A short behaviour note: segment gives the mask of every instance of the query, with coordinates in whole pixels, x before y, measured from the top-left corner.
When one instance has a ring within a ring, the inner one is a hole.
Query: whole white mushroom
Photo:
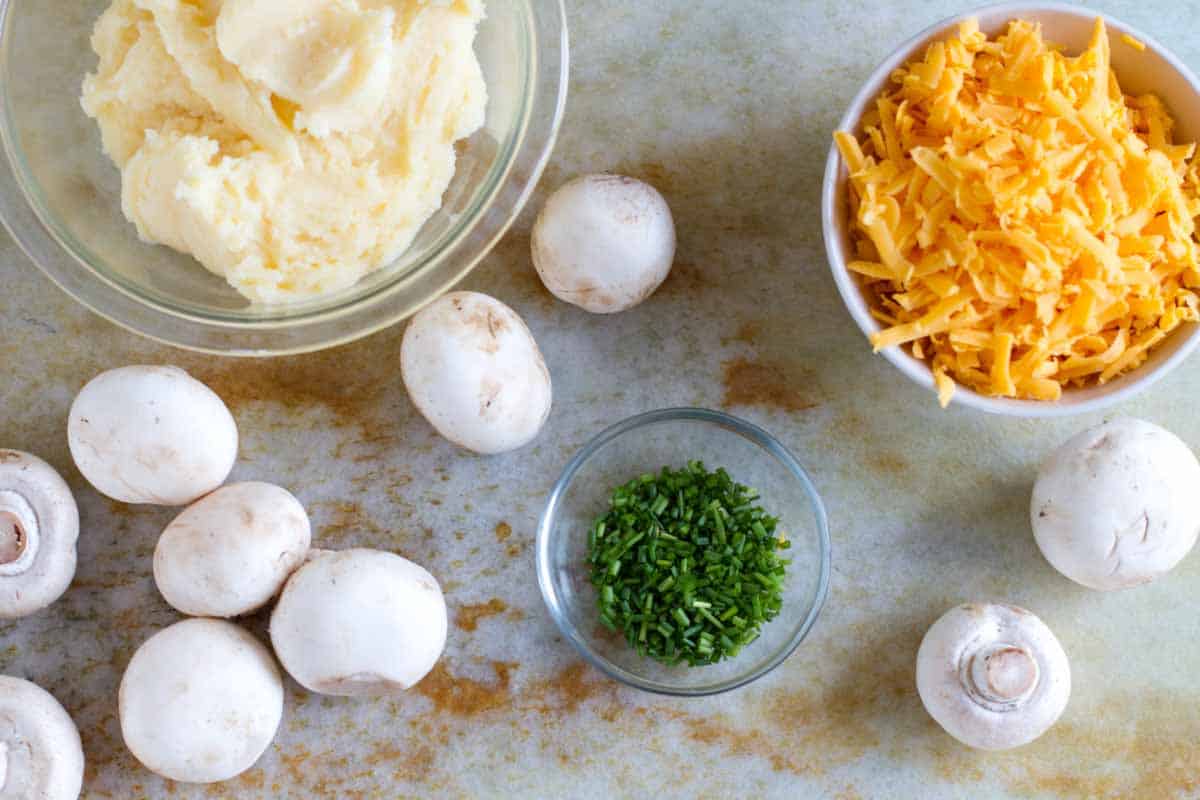
[[[281,676],[267,648],[242,628],[224,620],[190,619],[175,624],[155,634],[136,651],[125,672],[119,690],[119,715],[123,738],[131,753],[148,769],[168,779],[192,783],[209,783],[227,780],[249,769],[269,747],[282,718],[284,694]]]
[[[414,317],[404,335],[401,351],[401,368],[404,382],[415,406],[442,436],[463,447],[482,454],[496,454],[520,448],[536,437],[548,417],[552,402],[551,379],[540,350],[524,322],[512,309],[487,295],[471,292],[455,292],[438,299]]]
[[[70,585],[76,570],[76,548],[79,530],[79,513],[70,489],[57,472],[47,463],[29,453],[0,449],[0,618],[17,618],[37,612],[57,600]]]
[[[1094,427],[1069,440],[1046,460],[1040,471],[1032,494],[1031,519],[1036,542],[1049,563],[1070,579],[1097,590],[1117,590],[1147,583],[1173,569],[1192,549],[1200,532],[1200,463],[1188,446],[1173,434],[1148,422],[1125,417]]]
[[[345,696],[378,695],[406,690],[421,680],[434,667],[444,648],[448,626],[446,606],[439,584],[427,570],[393,553],[364,549],[353,549],[345,551],[318,553],[290,577],[271,617],[270,628],[272,644],[286,671],[301,685],[320,694]]]
[[[157,587],[168,603],[187,616],[232,617],[248,614],[262,607],[279,592],[289,575],[304,562],[312,540],[309,518],[299,501],[284,488],[261,482],[245,482],[222,487],[185,509],[163,532],[154,552],[153,569]]]
[[[617,175],[599,174],[579,177],[562,186],[547,201],[536,222],[532,234],[532,256],[535,267],[548,290],[557,297],[593,313],[616,313],[643,303],[666,279],[672,266],[676,248],[676,235],[671,210],[657,189],[637,179]]]
[[[1056,637],[1036,616],[1018,607],[994,604],[967,604],[950,610],[929,629],[921,644],[917,658],[917,690],[928,712],[951,736],[972,747],[987,750],[1002,750],[1021,746],[1041,736],[1056,722],[1068,703],[1071,685],[1069,661]]]
[[[220,486],[233,468],[238,448],[237,426],[227,407],[213,391],[181,369],[167,366],[130,366],[104,372],[85,385],[71,406],[67,436],[74,461],[85,478],[102,494],[125,503],[176,506],[190,503]]]
[[[7,800],[76,800],[81,792],[85,761],[78,729],[70,716],[52,695],[29,681],[9,676],[0,676],[0,798]]]

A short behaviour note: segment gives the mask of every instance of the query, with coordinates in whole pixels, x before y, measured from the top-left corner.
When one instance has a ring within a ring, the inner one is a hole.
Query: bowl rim
[[[530,35],[527,74],[519,113],[508,148],[509,152],[467,220],[447,232],[436,244],[431,256],[403,273],[329,307],[306,309],[307,303],[298,304],[300,310],[290,315],[284,306],[255,320],[166,306],[159,298],[133,290],[84,262],[74,248],[67,246],[56,227],[42,219],[42,211],[13,160],[19,151],[7,121],[0,125],[0,222],[23,253],[53,283],[86,308],[123,329],[171,347],[217,355],[255,357],[292,355],[340,346],[372,334],[405,320],[452,288],[478,266],[515,223],[534,192],[552,154],[564,118],[569,85],[570,53],[565,0],[527,0],[518,11]],[[16,0],[0,0],[0,57],[6,57],[10,13]],[[7,106],[11,98],[2,92],[0,99]]]
[[[868,103],[876,97],[893,71],[914,56],[918,48],[934,37],[947,33],[964,20],[981,15],[1048,13],[1087,19],[1102,18],[1111,30],[1133,36],[1161,58],[1185,80],[1196,94],[1200,95],[1200,79],[1182,60],[1153,37],[1099,9],[1056,2],[1044,3],[1005,2],[980,6],[942,19],[916,33],[893,51],[875,68],[851,101],[835,130],[853,130],[858,124]],[[1176,368],[1200,346],[1200,325],[1193,324],[1190,331],[1181,329],[1177,334],[1185,337],[1180,345],[1164,359],[1148,367],[1144,365],[1102,387],[1094,387],[1095,395],[1082,400],[1049,402],[985,396],[957,383],[952,403],[987,413],[1022,418],[1060,418],[1103,410],[1141,394]],[[821,194],[822,227],[827,259],[838,291],[846,308],[866,337],[883,329],[870,313],[870,308],[855,278],[847,268],[840,249],[836,202],[838,188],[846,179],[840,154],[834,143],[828,153]],[[889,347],[879,353],[914,383],[932,392],[937,391],[929,367],[900,347]]]
[[[809,474],[787,447],[761,427],[724,412],[694,407],[676,407],[656,410],[635,415],[608,427],[588,441],[568,463],[552,489],[539,522],[535,546],[538,582],[545,605],[557,627],[589,664],[619,683],[654,694],[678,697],[699,697],[716,695],[743,687],[771,672],[789,658],[812,630],[827,600],[831,578],[832,548],[826,508]],[[808,498],[817,526],[820,565],[816,590],[805,618],[790,640],[756,669],[721,683],[691,688],[679,687],[644,679],[613,664],[594,651],[567,618],[552,575],[550,545],[561,503],[577,472],[597,451],[614,440],[643,427],[673,421],[700,422],[728,429],[757,445],[784,465],[802,487]]]

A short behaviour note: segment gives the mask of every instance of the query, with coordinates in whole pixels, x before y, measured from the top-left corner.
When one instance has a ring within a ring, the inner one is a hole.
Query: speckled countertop
[[[498,459],[471,458],[435,436],[407,401],[398,373],[399,327],[338,351],[281,360],[238,362],[172,351],[134,337],[87,313],[58,291],[0,233],[0,444],[41,454],[62,471],[78,494],[82,516],[80,572],[63,601],[31,619],[0,625],[0,671],[30,677],[54,692],[80,724],[88,762],[85,798],[705,797],[956,798],[1200,797],[1200,617],[1194,608],[1200,556],[1194,555],[1165,581],[1124,594],[1093,594],[1054,574],[1034,546],[1025,514],[1035,465],[1053,444],[1098,418],[1033,423],[944,411],[869,350],[841,306],[828,275],[820,236],[818,189],[831,129],[856,86],[897,42],[963,4],[752,0],[591,0],[572,4],[573,93],[560,144],[539,196],[579,171],[618,170],[649,179],[662,189],[675,210],[681,243],[674,276],[650,302],[618,318],[593,317],[552,300],[539,285],[528,259],[529,214],[466,284],[510,302],[528,321],[552,366],[557,402],[546,432],[531,449]],[[444,582],[454,624],[444,660],[412,693],[394,700],[350,701],[308,695],[289,682],[285,722],[273,747],[251,773],[212,788],[171,785],[143,770],[121,746],[115,688],[136,645],[177,618],[154,592],[149,556],[171,510],[133,509],[105,501],[83,483],[66,453],[65,414],[75,391],[97,371],[132,362],[176,362],[209,383],[231,404],[244,438],[236,477],[275,480],[292,488],[309,508],[321,545],[392,548],[429,567]],[[775,432],[807,463],[830,509],[835,549],[832,594],[814,634],[782,668],[748,689],[704,701],[667,700],[621,689],[582,665],[545,614],[534,578],[532,541],[543,498],[569,455],[605,425],[636,412],[680,403],[729,408]],[[1008,600],[1035,610],[1055,629],[1073,661],[1075,692],[1064,718],[1044,739],[1015,753],[983,755],[957,746],[924,714],[912,683],[914,654],[925,627],[953,603],[980,598]],[[1142,399],[1119,410],[1160,422],[1200,447],[1200,361],[1193,360]],[[1114,0],[1096,5],[1158,36],[1192,65],[1200,65],[1196,2]]]

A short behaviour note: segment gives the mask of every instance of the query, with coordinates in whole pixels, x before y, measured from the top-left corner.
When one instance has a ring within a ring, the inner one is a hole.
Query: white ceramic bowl
[[[951,36],[963,20],[977,17],[981,30],[991,36],[1003,31],[1009,21],[1018,18],[1041,22],[1047,40],[1065,46],[1068,53],[1078,53],[1087,47],[1097,15],[1104,18],[1113,41],[1112,65],[1126,94],[1154,93],[1165,102],[1176,122],[1175,141],[1200,141],[1200,82],[1184,63],[1151,38],[1128,25],[1092,9],[1070,5],[1013,3],[983,7],[936,23],[900,46],[872,73],[837,127],[861,134],[860,122],[866,108],[881,93],[893,71],[923,52],[931,42]],[[1144,365],[1102,386],[1066,390],[1058,402],[1033,401],[986,397],[959,385],[953,401],[985,412],[1022,417],[1051,417],[1085,413],[1112,405],[1140,393],[1181,363],[1200,343],[1200,324],[1184,324],[1152,352]],[[827,254],[837,286],[851,315],[868,337],[882,328],[873,317],[856,277],[845,267],[852,251],[847,197],[848,171],[835,146],[830,149],[822,193],[822,216]],[[931,369],[899,346],[883,350],[882,355],[912,380],[934,392]],[[1121,34],[1128,34],[1146,44],[1144,53],[1119,43]]]

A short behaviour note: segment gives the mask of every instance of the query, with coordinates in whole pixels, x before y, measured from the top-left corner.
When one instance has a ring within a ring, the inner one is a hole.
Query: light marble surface
[[[837,299],[825,264],[818,217],[818,188],[831,129],[856,86],[898,41],[964,4],[753,0],[596,0],[572,4],[573,92],[560,144],[539,196],[580,171],[621,170],[659,184],[676,212],[681,244],[675,275],[649,303],[619,317],[593,317],[554,301],[540,288],[528,258],[529,215],[466,284],[505,299],[527,318],[552,367],[558,402],[543,437],[523,453],[492,459],[470,457],[435,436],[406,400],[398,372],[399,327],[335,352],[247,363],[181,353],[138,339],[81,310],[40,275],[5,237],[0,238],[0,444],[41,454],[61,469],[78,494],[82,515],[79,576],[61,603],[32,618],[0,625],[0,671],[29,677],[56,693],[81,726],[88,762],[85,797],[572,798],[644,797],[883,798],[1200,797],[1200,619],[1193,606],[1200,565],[1195,554],[1165,581],[1124,594],[1096,595],[1066,582],[1041,559],[1029,530],[1026,505],[1036,463],[1053,445],[1098,417],[1035,423],[943,410],[870,352]],[[322,699],[289,686],[285,721],[276,742],[254,771],[224,785],[193,787],[163,783],[123,750],[116,718],[116,687],[137,644],[177,618],[153,590],[149,554],[172,511],[128,508],[105,501],[83,483],[66,453],[65,414],[74,392],[99,370],[132,362],[175,362],[209,382],[232,405],[244,442],[235,477],[274,480],[292,488],[310,510],[321,545],[392,548],[428,566],[444,582],[455,624],[437,673],[404,697],[377,701]],[[780,435],[810,468],[830,509],[835,549],[832,592],[817,629],[791,660],[755,685],[723,697],[692,701],[659,699],[619,688],[581,665],[543,610],[534,578],[532,542],[542,499],[570,454],[605,425],[636,412],[680,403],[729,408]],[[1074,663],[1075,694],[1061,723],[1040,741],[1015,753],[982,755],[957,746],[923,712],[913,686],[913,658],[923,630],[950,605],[973,599],[1000,599],[1030,607],[1055,629]],[[1118,410],[1164,424],[1200,447],[1200,362],[1193,360],[1145,397]],[[1111,0],[1096,5],[1152,33],[1194,65],[1200,65],[1196,2]]]

